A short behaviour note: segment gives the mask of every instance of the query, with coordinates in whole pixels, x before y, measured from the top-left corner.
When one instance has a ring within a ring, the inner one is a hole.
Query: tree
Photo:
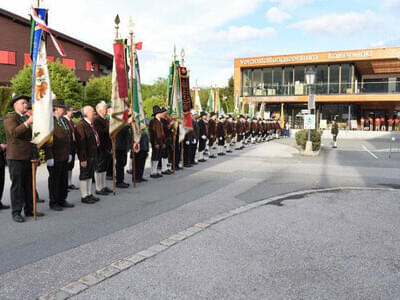
[[[48,62],[48,66],[50,79],[51,88],[54,94],[60,99],[64,99],[66,103],[70,103],[76,108],[81,107],[83,102],[83,85],[79,81],[78,77],[75,75],[74,71],[62,65],[58,59],[55,63]],[[27,95],[31,95],[32,77],[32,65],[24,67],[21,71],[14,76],[11,81],[11,86],[14,93]]]
[[[86,105],[90,105],[94,108],[99,101],[111,102],[111,95],[112,85],[111,74],[106,76],[96,77],[92,76],[88,81],[86,85],[86,97],[84,103]]]
[[[149,98],[144,101],[143,102],[143,107],[145,112],[146,118],[152,118],[153,110],[153,106],[157,105],[164,108],[166,99],[159,97],[152,97],[150,98]]]

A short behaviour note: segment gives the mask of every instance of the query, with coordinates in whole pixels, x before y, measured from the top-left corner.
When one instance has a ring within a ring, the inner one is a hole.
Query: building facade
[[[265,103],[266,111],[273,115],[281,117],[284,122],[289,124],[291,128],[301,128],[303,123],[302,113],[307,107],[309,88],[315,96],[316,107],[315,112],[318,121],[325,120],[329,123],[334,117],[340,122],[354,126],[354,121],[364,118],[373,117],[394,118],[400,110],[400,46],[390,48],[368,49],[345,51],[338,51],[245,58],[239,58],[234,60],[234,92],[236,96],[242,97],[245,103]],[[316,74],[315,83],[311,86],[307,86],[305,79],[305,70],[312,68]]]
[[[16,74],[26,65],[31,64],[30,51],[30,36],[31,24],[29,20],[2,9],[0,10],[0,85],[9,85],[12,78]],[[56,31],[52,30],[53,35],[60,41],[67,57],[60,57],[52,42],[48,38],[47,47],[48,61],[54,61],[58,58],[63,65],[73,70],[81,82],[85,84],[88,79],[92,76],[98,76],[108,74],[112,71],[113,56],[109,53]]]

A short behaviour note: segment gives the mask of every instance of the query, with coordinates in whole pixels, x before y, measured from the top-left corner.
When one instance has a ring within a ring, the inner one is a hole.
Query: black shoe
[[[33,212],[25,212],[25,217],[33,217]],[[36,216],[39,217],[43,217],[45,214],[41,212],[36,212]]]
[[[212,156],[209,156],[209,158],[218,158],[214,155],[210,155]]]
[[[107,175],[106,178],[106,180],[112,181],[113,180],[113,176],[111,176]]]
[[[127,174],[132,174],[132,170],[127,170],[127,172],[126,170]]]
[[[182,170],[182,168],[178,166],[174,169],[177,170]]]
[[[201,159],[197,161],[201,162],[206,162],[206,160],[204,159]]]
[[[193,162],[192,165],[198,165],[200,163],[196,162]]]
[[[64,208],[70,208],[74,207],[74,204],[72,204],[66,201],[65,201],[59,205]]]
[[[39,198],[35,201],[38,203],[43,203],[46,201],[44,200]]]
[[[230,153],[234,152],[230,150],[228,151],[226,152],[228,153]]]
[[[113,190],[109,189],[111,188],[106,187],[102,189],[104,191],[108,193],[113,193]]]
[[[164,175],[170,175],[174,173],[168,169],[168,170],[161,173]]]
[[[87,204],[94,204],[96,201],[93,200],[88,196],[84,198],[81,198],[81,202]]]
[[[58,204],[53,204],[55,205],[50,205],[50,209],[56,211],[63,211],[63,207],[62,206]]]
[[[148,180],[143,178],[140,178],[140,182],[148,182]]]
[[[106,196],[110,194],[102,189],[101,191],[97,191],[96,189],[95,193],[98,195],[101,195]]]
[[[11,207],[9,205],[5,205],[0,202],[0,210],[10,209],[9,208]]]
[[[78,190],[79,188],[72,184],[68,186],[68,189],[71,190]]]
[[[124,182],[119,182],[121,183],[117,183],[116,186],[116,187],[121,188],[128,188],[129,186],[130,185]]]
[[[223,153],[218,153],[218,156],[222,156],[226,154]]]
[[[97,202],[101,201],[100,200],[100,198],[96,197],[91,194],[92,195],[86,196],[88,197],[94,201]]]
[[[13,220],[18,223],[21,223],[25,221],[24,217],[20,214],[17,214],[13,215]]]
[[[164,177],[160,174],[153,174],[149,176],[152,178],[159,178]]]
[[[184,164],[184,168],[189,168],[194,167],[190,164],[186,164],[185,166]]]

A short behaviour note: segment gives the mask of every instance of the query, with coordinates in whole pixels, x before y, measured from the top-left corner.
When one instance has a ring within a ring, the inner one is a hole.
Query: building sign
[[[305,115],[304,118],[304,129],[315,129],[315,115],[313,114],[308,114],[310,115]]]
[[[259,58],[245,59],[241,59],[240,62],[243,65],[265,64],[282,64],[298,62],[304,62],[317,61],[318,59],[318,55],[302,55],[298,56],[294,56],[276,57],[265,57]]]
[[[373,57],[373,55],[372,51],[363,51],[361,52],[354,52],[336,53],[329,53],[328,55],[328,59],[343,59],[360,58]]]

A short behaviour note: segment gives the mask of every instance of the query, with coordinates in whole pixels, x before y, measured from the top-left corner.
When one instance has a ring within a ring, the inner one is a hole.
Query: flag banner
[[[235,95],[234,106],[234,114],[239,114],[239,95]]]
[[[215,98],[214,96],[215,102],[215,111],[219,116],[221,112],[221,104],[219,94],[219,89],[216,88],[215,91]]]
[[[137,53],[138,52],[134,51],[134,64],[133,93],[132,101],[133,109],[134,131],[134,148],[135,152],[140,152],[140,145],[141,129],[146,128],[145,117],[143,106],[141,87],[140,72],[138,57]]]
[[[45,17],[42,18],[41,15],[39,18],[40,13],[38,13],[42,10],[44,10],[45,11],[44,15],[46,15],[46,11],[45,9],[36,9],[32,7],[31,10],[31,17],[36,25],[38,27],[42,30],[48,33],[51,38],[54,45],[60,56],[66,56],[65,52],[60,44],[53,35],[47,25],[45,21]],[[32,51],[32,46],[31,49]]]
[[[180,80],[180,85],[182,101],[182,109],[184,118],[183,121],[184,127],[188,129],[193,129],[192,118],[191,111],[193,107],[191,96],[189,75],[187,71],[186,67],[178,67],[179,76]]]
[[[54,126],[53,113],[53,95],[51,91],[50,81],[47,62],[46,44],[42,38],[43,32],[42,28],[35,25],[36,21],[31,24],[34,26],[32,53],[32,100],[33,114],[32,137],[32,143],[36,144],[38,149],[46,143],[51,141]],[[46,9],[34,9],[36,17],[44,21],[46,14]]]
[[[207,105],[206,111],[209,112],[207,113],[213,112],[215,111],[214,96],[214,91],[211,89],[210,88],[209,95]]]
[[[198,87],[194,87],[196,88],[193,88],[194,92],[194,110],[198,111],[200,113],[202,110],[201,103],[199,95],[199,91]]]
[[[126,44],[123,40],[118,40],[114,45],[114,57],[112,73],[112,80],[111,103],[111,116],[110,120],[109,133],[111,138],[115,138],[116,135],[123,126],[127,123],[128,119],[129,111],[129,107],[126,102],[128,97],[128,81],[126,59]]]
[[[173,92],[174,74],[174,68],[175,64],[173,63],[172,63],[169,69],[168,82],[167,92],[166,107],[168,114],[168,115],[172,115],[173,111]]]
[[[183,123],[183,116],[182,101],[182,97],[180,85],[179,70],[178,72],[179,64],[179,60],[175,62],[174,70],[174,74],[173,93],[173,112],[176,117],[177,117],[178,121]]]
[[[142,50],[143,42],[139,42],[135,44],[135,49],[138,50]]]

